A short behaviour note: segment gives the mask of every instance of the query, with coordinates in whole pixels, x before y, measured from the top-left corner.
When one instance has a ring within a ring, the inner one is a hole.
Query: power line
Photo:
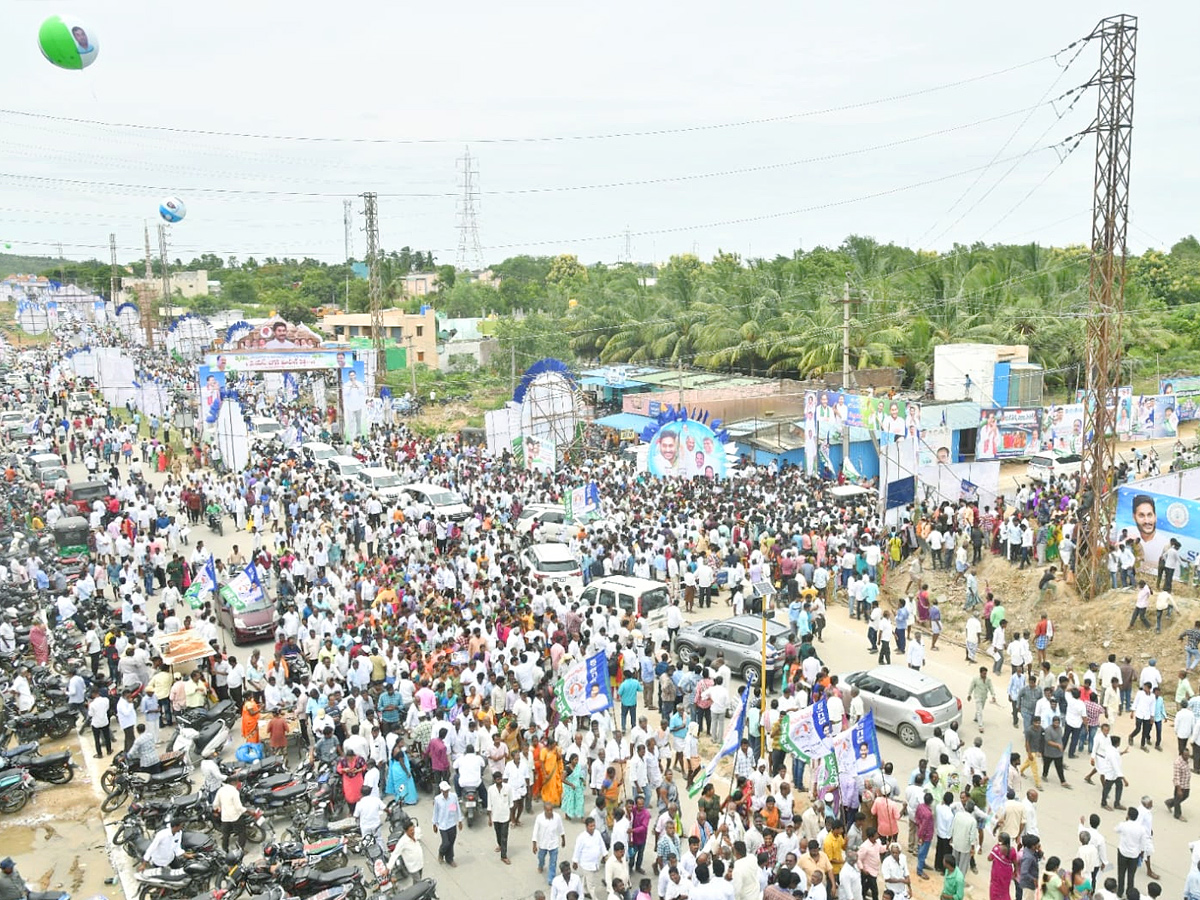
[[[766,117],[727,122],[642,130],[619,131],[587,134],[520,137],[420,138],[375,138],[276,134],[200,129],[139,123],[115,122],[76,117],[58,116],[18,109],[0,109],[0,115],[94,127],[103,127],[183,135],[311,143],[404,145],[542,143],[607,140],[643,137],[652,137],[730,129],[777,123],[855,110],[931,94],[998,77],[1055,58],[1058,54],[1051,54],[990,72],[932,86],[851,103]]]

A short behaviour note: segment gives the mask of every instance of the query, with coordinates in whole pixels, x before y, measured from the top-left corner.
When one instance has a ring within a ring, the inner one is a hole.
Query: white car
[[[583,589],[583,574],[580,562],[564,543],[540,543],[531,546],[522,551],[519,557],[521,568],[536,580],[562,584],[572,589],[572,595],[578,597]]]
[[[251,416],[249,421],[250,427],[249,439],[252,446],[271,443],[280,439],[283,428],[282,424],[273,418],[261,416]]]
[[[1081,473],[1082,457],[1078,454],[1054,453],[1047,453],[1032,456],[1027,465],[1027,477],[1034,481],[1041,482],[1064,476],[1075,475]]]
[[[593,533],[609,528],[607,521],[597,519],[586,522],[576,519],[568,520],[563,506],[556,504],[531,504],[523,508],[514,526],[516,533],[520,535],[532,534],[536,522],[539,528],[535,540],[567,542],[581,527]]]

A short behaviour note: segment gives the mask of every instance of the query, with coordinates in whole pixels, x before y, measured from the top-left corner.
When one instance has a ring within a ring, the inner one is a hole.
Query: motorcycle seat
[[[180,796],[176,796],[169,799],[168,803],[173,809],[185,808],[199,803],[200,799],[200,794],[196,792]]]
[[[153,785],[161,785],[174,783],[180,781],[187,780],[185,772],[179,768],[165,772],[152,773],[148,775],[145,773],[136,773],[145,780],[145,783]]]
[[[306,855],[318,855],[343,846],[342,839],[335,837],[331,837],[303,845],[303,850]]]
[[[391,900],[421,900],[419,898],[432,897],[436,888],[436,882],[432,879],[423,879],[408,887],[391,894]]]
[[[39,756],[34,756],[11,758],[7,761],[10,765],[41,770],[66,764],[70,762],[70,751],[62,751],[45,757]]]
[[[185,885],[191,881],[191,876],[184,871],[165,868],[148,869],[136,874],[136,880],[177,885]]]
[[[272,800],[278,802],[286,802],[302,796],[306,794],[308,790],[307,786],[303,784],[295,784],[286,786],[274,791],[266,792],[265,800]],[[256,794],[260,793],[256,790]]]
[[[361,878],[361,870],[356,866],[344,866],[325,871],[309,869],[309,879],[315,883],[332,885],[348,881],[357,876]]]
[[[38,750],[39,746],[38,742],[34,741],[25,743],[0,751],[0,756],[10,759],[27,755]]]
[[[255,790],[274,790],[290,785],[295,782],[294,777],[286,773],[282,773],[274,775],[268,776],[257,781],[254,786]]]

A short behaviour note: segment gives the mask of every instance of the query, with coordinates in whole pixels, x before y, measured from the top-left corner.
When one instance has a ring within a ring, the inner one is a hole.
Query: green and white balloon
[[[40,49],[45,58],[57,67],[70,70],[81,70],[91,65],[98,57],[99,45],[97,33],[75,17],[51,16],[42,23],[38,37]]]

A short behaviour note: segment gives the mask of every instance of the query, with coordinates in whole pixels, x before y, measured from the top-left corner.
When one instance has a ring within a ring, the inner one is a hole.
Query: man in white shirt
[[[487,790],[487,806],[489,823],[494,829],[502,862],[507,865],[511,865],[511,861],[508,857],[508,842],[512,802],[510,790],[504,782],[502,772],[493,772],[493,783]]]
[[[845,853],[844,864],[838,877],[837,890],[837,900],[863,900],[862,885],[862,877],[857,868],[857,852],[850,850]]]
[[[603,863],[607,854],[603,839],[597,830],[595,819],[589,817],[585,824],[585,831],[579,834],[576,839],[572,856],[572,869],[578,872],[587,892],[595,900],[604,897],[603,872]]]
[[[217,791],[213,799],[213,810],[219,814],[222,834],[222,849],[227,852],[229,848],[229,839],[231,834],[236,834],[239,848],[244,849],[245,841],[242,818],[247,811],[240,797],[240,784],[237,780],[224,783]]]
[[[383,846],[382,824],[383,820],[383,804],[376,792],[370,786],[363,786],[361,798],[354,810],[354,815],[359,821],[360,832],[363,837],[373,834],[378,845]]]
[[[569,893],[575,893],[579,900],[583,900],[584,894],[584,886],[580,875],[572,872],[572,863],[564,861],[559,868],[559,873],[551,882],[550,900],[567,900]]]
[[[555,812],[551,804],[545,803],[543,815],[535,818],[533,823],[532,848],[537,857],[539,873],[548,872],[547,880],[552,888],[556,879],[555,874],[558,868],[558,856],[560,848],[565,848],[565,829],[560,815]]]
[[[143,860],[138,869],[144,869],[148,866],[157,867],[170,867],[177,857],[183,854],[182,847],[182,839],[183,821],[177,821],[167,825],[155,833],[143,856]]]

